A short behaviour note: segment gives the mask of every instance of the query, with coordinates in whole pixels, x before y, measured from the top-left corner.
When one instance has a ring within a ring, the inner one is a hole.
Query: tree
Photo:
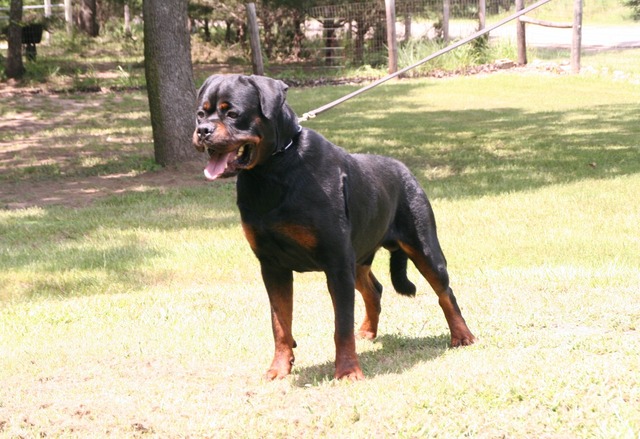
[[[88,35],[92,37],[97,37],[99,33],[99,27],[97,19],[97,7],[96,0],[82,0],[81,7],[79,14],[78,19],[79,28]]]
[[[9,78],[18,79],[22,77],[25,72],[25,70],[22,58],[22,29],[20,25],[22,18],[22,14],[23,4],[22,0],[11,0],[10,7],[10,20],[8,38],[8,53],[6,61],[5,70],[6,76]]]
[[[157,163],[164,166],[177,164],[197,157],[197,153],[190,143],[195,124],[195,88],[192,70],[187,10],[188,0],[146,0],[143,2],[145,71],[154,143],[155,159]]]
[[[634,20],[639,21],[640,21],[640,0],[628,0],[624,1],[625,6],[630,7],[632,10],[632,16]]]

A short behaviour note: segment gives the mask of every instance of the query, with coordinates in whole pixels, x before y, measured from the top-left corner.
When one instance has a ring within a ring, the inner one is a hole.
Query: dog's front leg
[[[266,376],[267,380],[282,379],[290,373],[294,360],[293,348],[296,346],[292,334],[293,294],[293,271],[267,266],[263,264],[261,268],[263,280],[268,293],[271,309],[272,326],[275,345],[275,354],[271,365],[267,372]]]
[[[328,286],[331,296],[333,304],[335,317],[335,329],[334,338],[336,349],[335,372],[335,378],[338,379],[346,378],[352,380],[360,380],[365,378],[360,367],[355,347],[354,322],[355,280],[355,274],[353,269],[350,270],[345,268],[331,272],[326,272]]]

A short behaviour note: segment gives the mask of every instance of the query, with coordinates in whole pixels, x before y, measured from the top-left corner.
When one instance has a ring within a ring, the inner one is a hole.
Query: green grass
[[[624,74],[621,76],[632,76],[636,82],[640,82],[640,49],[637,48],[633,49],[621,49],[602,51],[587,51],[581,54],[581,64],[583,67],[583,71],[589,71],[606,76]],[[532,48],[528,50],[530,59],[554,62],[558,63],[567,62],[571,59],[570,54],[570,49],[562,49]]]
[[[159,168],[153,163],[152,137],[146,96],[142,93],[131,94],[79,95],[75,97],[68,95],[56,95],[42,99],[20,96],[6,97],[0,107],[0,117],[20,124],[21,129],[8,129],[0,131],[0,144],[4,143],[9,147],[4,153],[8,159],[0,163],[0,182],[9,182],[21,180],[44,180],[58,177],[67,178],[130,172],[139,173]]]
[[[242,236],[231,183],[134,193],[103,199],[86,208],[56,207],[0,211],[0,437],[94,437],[98,436],[157,437],[563,437],[636,438],[640,432],[639,251],[640,134],[637,85],[605,76],[562,76],[499,74],[491,76],[393,82],[306,123],[351,151],[382,153],[400,158],[412,168],[432,199],[455,293],[479,344],[464,349],[447,349],[448,331],[434,294],[412,267],[409,275],[420,291],[414,300],[393,294],[384,251],[375,262],[374,271],[385,287],[379,340],[357,342],[366,381],[358,383],[333,382],[332,309],[322,274],[296,275],[294,321],[297,360],[291,378],[271,384],[260,379],[272,356],[269,307],[256,262]],[[299,114],[351,91],[352,87],[290,89],[289,98]],[[96,114],[122,113],[130,104],[107,101]],[[80,150],[100,147],[102,132],[97,130]],[[41,96],[43,108],[31,116],[43,120],[55,113]],[[33,111],[32,105],[10,109],[18,114]],[[358,299],[355,318],[362,319],[364,306]],[[112,123],[123,130],[128,122],[118,119]]]

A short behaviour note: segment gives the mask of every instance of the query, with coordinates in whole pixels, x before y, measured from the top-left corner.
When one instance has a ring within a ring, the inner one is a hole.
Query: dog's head
[[[204,172],[207,179],[212,180],[221,177],[230,177],[242,170],[249,170],[267,161],[275,153],[284,149],[298,131],[297,119],[294,112],[285,102],[287,85],[281,81],[261,76],[227,75],[213,75],[206,80],[198,91],[196,119],[196,128],[193,135],[193,144],[198,151],[208,153],[209,161]]]

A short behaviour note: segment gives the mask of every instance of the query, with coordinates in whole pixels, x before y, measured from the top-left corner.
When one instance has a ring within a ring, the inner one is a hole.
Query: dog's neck
[[[296,133],[294,134],[290,140],[286,145],[282,147],[276,148],[272,154],[273,155],[277,155],[283,153],[287,150],[292,146],[295,139],[299,135],[302,130],[302,126],[298,125]]]

